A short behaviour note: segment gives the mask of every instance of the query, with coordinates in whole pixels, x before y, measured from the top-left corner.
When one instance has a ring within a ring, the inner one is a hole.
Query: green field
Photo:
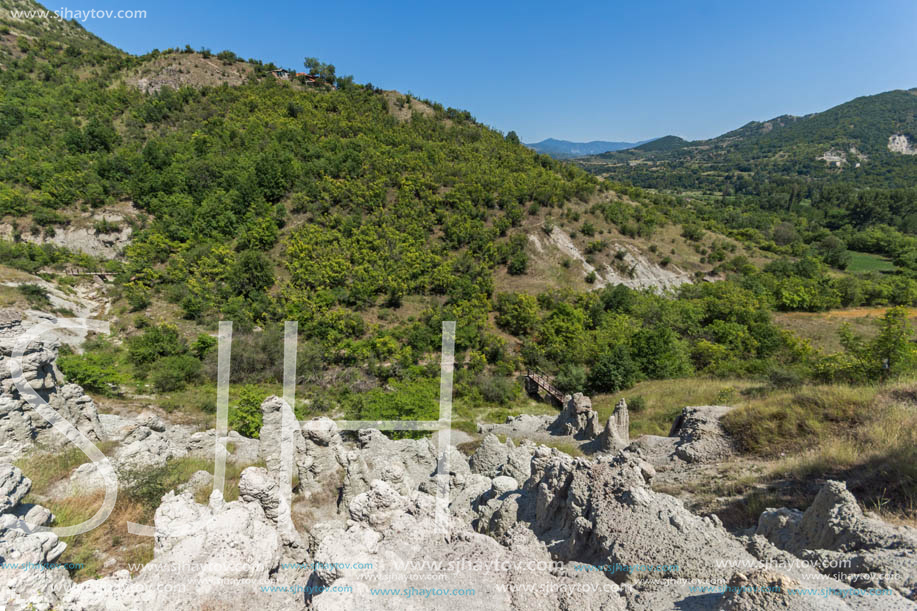
[[[850,251],[850,261],[847,267],[847,271],[854,272],[867,272],[871,271],[888,272],[893,272],[898,269],[893,262],[886,258],[881,256],[862,252]]]

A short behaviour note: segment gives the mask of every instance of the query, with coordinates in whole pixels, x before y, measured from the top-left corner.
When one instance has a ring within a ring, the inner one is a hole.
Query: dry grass
[[[775,391],[763,397],[752,398],[723,418],[724,427],[734,437],[742,451],[773,457],[792,451],[799,451],[811,446],[813,440],[838,439],[866,421],[869,416],[877,391],[875,387],[857,387],[838,384],[805,386],[797,390]]]
[[[53,484],[68,477],[75,467],[91,461],[78,447],[69,446],[67,449],[59,451],[41,451],[33,452],[19,460],[15,463],[32,482],[32,493],[42,494]],[[95,444],[106,455],[116,446],[116,442],[106,441]]]
[[[612,414],[617,403],[621,398],[625,398],[630,405],[634,397],[642,397],[646,406],[640,411],[630,410],[630,429],[632,439],[644,434],[661,435],[668,435],[673,422],[685,406],[710,405],[734,405],[743,400],[740,392],[753,386],[753,382],[743,380],[700,378],[648,381],[638,384],[630,389],[611,394],[603,394],[592,397],[593,408],[599,413],[600,421],[604,423]]]
[[[58,562],[65,563],[83,563],[83,567],[72,572],[72,577],[78,581],[106,576],[119,570],[128,568],[129,563],[147,563],[153,558],[153,538],[130,534],[127,530],[127,522],[145,523],[150,510],[142,504],[120,494],[112,512],[103,524],[86,533],[61,539],[69,545]],[[102,490],[90,495],[53,500],[42,500],[41,504],[51,510],[55,516],[54,526],[75,525],[92,517],[101,506],[104,495]],[[105,564],[108,559],[115,559],[114,563]],[[27,497],[26,502],[35,502]]]
[[[795,392],[780,392],[751,402],[724,417],[724,425],[744,450],[773,462],[767,479],[782,480],[784,484],[811,497],[825,479],[845,480],[848,487],[867,508],[896,515],[903,519],[917,519],[917,410],[913,398],[917,392],[914,382],[905,381],[882,388],[837,385],[805,387]]]
[[[556,441],[539,441],[538,443],[555,449],[574,457],[581,457],[585,455],[578,444],[570,442]]]
[[[844,324],[848,324],[854,333],[869,338],[875,336],[878,330],[877,322],[888,309],[884,307],[863,307],[814,313],[806,312],[790,312],[774,313],[773,320],[776,325],[793,333],[802,339],[809,341],[812,346],[828,353],[842,351],[838,333]],[[909,317],[912,321],[912,327],[917,331],[917,326],[914,322],[917,317],[917,308],[909,308]]]

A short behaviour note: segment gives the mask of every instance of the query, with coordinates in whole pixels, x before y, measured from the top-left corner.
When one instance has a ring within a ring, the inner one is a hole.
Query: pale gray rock
[[[302,563],[306,559],[308,545],[303,542],[292,521],[290,506],[281,493],[279,483],[263,468],[250,467],[244,471],[239,483],[239,490],[240,498],[246,502],[257,502],[262,508],[266,516],[276,527],[283,545],[282,561],[289,563]]]
[[[352,588],[347,592],[326,592],[315,595],[310,601],[313,609],[320,611],[352,609],[415,610],[447,607],[456,610],[511,610],[600,609],[611,611],[625,608],[618,587],[599,574],[552,570],[548,551],[535,539],[517,538],[518,547],[511,551],[489,537],[469,532],[451,520],[444,531],[438,529],[433,517],[435,498],[415,491],[410,498],[402,497],[382,482],[374,482],[372,490],[357,497],[351,505],[352,522],[346,528],[326,533],[314,559],[321,567],[315,574],[317,584]],[[411,588],[453,588],[474,590],[474,595],[429,598],[422,596],[374,596],[369,588]],[[595,592],[583,593],[586,584],[598,586]]]
[[[31,488],[31,481],[22,475],[21,470],[11,465],[0,465],[0,544],[0,561],[10,564],[9,568],[0,568],[0,599],[16,609],[51,609],[59,604],[59,596],[69,587],[70,579],[67,569],[59,567],[39,569],[35,567],[44,563],[55,563],[67,547],[52,531],[33,531],[48,524],[53,518],[51,512],[39,505],[19,505],[21,500]]]
[[[675,456],[689,463],[698,463],[713,462],[725,458],[733,454],[735,450],[732,441],[723,429],[719,419],[733,408],[726,406],[701,406],[699,407],[686,407],[673,426],[670,437],[675,436],[679,438],[675,450]]]
[[[243,600],[245,607],[270,610],[306,609],[302,594],[265,592],[260,587],[273,585],[306,585],[310,573],[302,571],[296,573],[284,572],[282,584],[274,580],[282,561],[288,554],[281,527],[267,515],[281,509],[276,492],[276,482],[262,469],[251,468],[243,472],[238,501],[224,502],[217,492],[212,497],[209,505],[197,505],[189,494],[178,495],[168,493],[154,516],[157,532],[153,559],[131,580],[121,575],[74,584],[64,598],[63,608],[88,611],[148,609],[236,609]]]
[[[168,436],[156,432],[145,426],[141,425],[133,429],[122,441],[112,456],[115,467],[119,472],[165,466],[169,459],[182,457],[187,454],[187,450],[173,443]]]
[[[555,419],[550,416],[539,416],[528,414],[522,414],[515,417],[507,417],[506,422],[501,424],[478,424],[478,432],[483,434],[490,433],[501,434],[516,437],[528,437],[541,434],[548,434],[548,428]]]
[[[324,416],[301,422],[301,428],[305,443],[304,455],[299,459],[300,473],[300,487],[303,494],[320,496],[330,489],[336,489],[340,487],[345,478],[345,467],[347,463],[347,450],[334,421]]]
[[[270,472],[276,477],[280,477],[282,470],[282,447],[289,447],[292,454],[290,468],[301,482],[309,478],[309,469],[311,465],[307,459],[305,439],[291,407],[282,398],[275,396],[270,396],[261,404],[262,420],[262,425],[259,436],[261,456]],[[288,426],[283,427],[285,416]]]
[[[17,505],[25,496],[31,488],[31,480],[23,475],[19,468],[9,464],[4,464],[0,466],[0,513],[4,513],[10,510]]]
[[[38,445],[52,449],[64,446],[72,441],[59,432],[35,410],[14,384],[10,367],[13,353],[20,338],[31,326],[24,323],[17,312],[5,310],[0,318],[0,460],[15,460]],[[102,429],[95,404],[77,384],[63,384],[63,377],[56,365],[60,343],[51,333],[31,343],[24,352],[21,362],[23,380],[61,416],[92,441],[103,440]]]
[[[723,611],[778,611],[788,609],[795,611],[832,611],[839,608],[836,596],[829,599],[815,595],[794,595],[789,592],[805,588],[802,584],[782,574],[762,569],[756,569],[746,573],[735,573],[728,582],[728,590],[717,608]]]
[[[191,475],[188,481],[180,486],[176,491],[180,494],[185,492],[189,492],[193,495],[197,491],[204,488],[211,488],[213,481],[213,476],[208,471],[200,470]]]
[[[756,532],[778,547],[794,554],[829,573],[845,575],[844,579],[856,587],[891,588],[912,599],[917,599],[917,530],[903,526],[895,527],[865,515],[843,482],[828,481],[821,489],[810,507],[804,512],[788,508],[768,509],[760,516]]]
[[[349,451],[343,458],[345,469],[342,492],[340,500],[340,508],[345,509],[359,495],[369,490],[374,480],[386,481],[397,489],[404,492],[416,490],[422,485],[426,484],[436,472],[438,462],[436,449],[429,438],[417,440],[409,439],[392,440],[374,428],[358,431],[359,449]]]
[[[551,431],[559,435],[569,436],[581,440],[591,440],[597,438],[602,432],[602,428],[599,422],[597,413],[592,408],[591,400],[581,393],[575,393],[571,395],[566,395],[564,401],[565,406],[563,411],[550,427]]]
[[[613,414],[608,420],[603,431],[599,437],[600,449],[605,452],[616,452],[621,450],[630,444],[629,431],[629,414],[626,402],[623,398],[618,403]]]
[[[469,460],[470,469],[474,473],[484,475],[491,478],[504,475],[523,481],[527,480],[531,473],[531,459],[535,447],[533,443],[526,441],[517,447],[509,437],[505,444],[501,444],[496,436],[488,433],[483,439],[481,444]]]

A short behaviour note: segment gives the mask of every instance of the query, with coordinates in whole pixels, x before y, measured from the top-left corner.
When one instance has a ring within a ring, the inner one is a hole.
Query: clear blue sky
[[[226,49],[291,68],[301,68],[304,55],[335,64],[339,74],[353,74],[356,80],[403,91],[469,111],[482,122],[504,131],[514,130],[527,142],[553,137],[571,140],[638,140],[672,133],[690,139],[711,137],[754,120],[765,120],[778,115],[816,112],[858,96],[917,86],[917,2],[910,0],[879,1],[817,0],[754,2],[735,1],[581,1],[572,3],[504,0],[450,2],[402,0],[397,2],[340,0],[311,1],[207,2],[127,0],[46,0],[48,9],[146,9],[149,16],[142,20],[90,19],[83,26],[132,54],[191,43],[194,48]]]

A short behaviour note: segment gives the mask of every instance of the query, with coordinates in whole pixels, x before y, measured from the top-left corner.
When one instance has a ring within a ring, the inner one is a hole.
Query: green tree
[[[584,366],[567,363],[562,366],[554,379],[554,384],[559,390],[569,393],[582,392],[586,390],[588,374]]]
[[[632,358],[626,345],[618,344],[609,348],[601,354],[589,372],[587,382],[588,389],[592,392],[599,393],[613,392],[629,388],[638,381],[640,374],[639,368]]]
[[[889,309],[882,318],[879,324],[880,329],[879,333],[869,345],[869,354],[874,367],[879,370],[879,376],[883,379],[891,377],[896,377],[904,373],[913,371],[917,363],[917,346],[912,342],[913,332],[908,317],[908,309],[898,306]]]
[[[501,329],[518,336],[529,334],[534,328],[538,321],[538,304],[535,297],[521,293],[503,293],[498,295],[495,300],[495,308],[497,312],[496,323]]]
[[[265,255],[259,251],[247,250],[239,254],[232,268],[232,272],[230,276],[230,285],[235,294],[250,297],[259,294],[274,285],[273,267]]]
[[[691,373],[692,367],[683,342],[670,327],[645,328],[638,331],[632,339],[632,354],[635,361],[644,375],[651,379],[661,379],[685,376]]]

